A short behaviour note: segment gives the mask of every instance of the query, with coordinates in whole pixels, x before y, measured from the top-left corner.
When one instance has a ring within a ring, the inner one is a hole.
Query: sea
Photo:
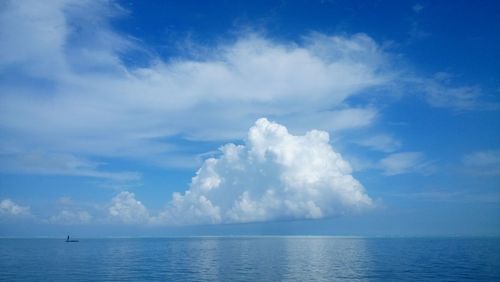
[[[0,281],[7,281],[500,281],[500,237],[476,238],[370,238],[348,237],[198,237],[176,238],[127,238],[83,239],[69,244],[62,239],[0,239]]]

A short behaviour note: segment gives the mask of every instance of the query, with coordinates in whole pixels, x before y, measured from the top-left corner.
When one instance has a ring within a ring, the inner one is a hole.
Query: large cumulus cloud
[[[351,166],[330,146],[328,132],[312,130],[301,136],[291,135],[285,126],[260,118],[249,131],[247,139],[244,145],[227,144],[220,148],[221,156],[207,159],[194,177],[188,190],[183,193],[174,193],[173,198],[164,212],[157,217],[155,221],[174,224],[225,223],[261,221],[296,218],[321,218],[349,211],[358,211],[373,206],[372,199],[366,194],[362,185],[351,174]]]

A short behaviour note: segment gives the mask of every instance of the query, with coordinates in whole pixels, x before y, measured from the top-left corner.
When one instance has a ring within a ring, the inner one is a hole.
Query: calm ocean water
[[[349,238],[327,237],[203,237],[197,238],[83,239],[76,243],[65,243],[63,239],[0,239],[0,280],[5,281],[334,281],[338,280],[359,281],[500,281],[500,238]]]

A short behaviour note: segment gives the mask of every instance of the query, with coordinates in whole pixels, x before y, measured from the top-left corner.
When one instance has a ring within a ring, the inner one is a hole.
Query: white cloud
[[[353,155],[346,155],[345,157],[349,162],[354,172],[364,171],[365,170],[377,169],[380,167],[379,166],[377,162],[370,159],[357,156]]]
[[[397,150],[401,147],[401,142],[396,139],[392,136],[387,134],[378,134],[366,138],[361,140],[355,141],[355,143],[361,146],[367,147],[373,150],[391,153]]]
[[[418,3],[412,6],[412,10],[416,13],[420,13],[424,8],[425,7],[420,4]]]
[[[350,166],[329,144],[329,134],[323,131],[312,130],[301,136],[291,135],[284,126],[271,122],[266,119],[259,119],[249,131],[245,145],[228,144],[222,147],[220,157],[207,159],[192,180],[190,188],[183,193],[174,193],[173,198],[164,212],[154,219],[155,223],[181,224],[248,222],[292,218],[320,218],[350,211],[359,211],[373,206],[372,200],[365,192],[363,187],[351,174]]]
[[[126,182],[138,180],[142,177],[138,172],[114,172],[102,171],[100,168],[102,164],[76,157],[70,154],[47,153],[39,152],[10,152],[4,150],[0,152],[0,169],[5,172],[25,173],[38,174],[83,176],[88,177],[105,179],[117,182]]]
[[[26,216],[30,215],[30,208],[26,206],[22,206],[16,203],[10,199],[3,199],[0,203],[0,216]]]
[[[259,117],[267,116],[286,124],[292,129],[316,128],[329,131],[364,128],[373,124],[380,113],[376,106],[361,102],[353,106],[348,103],[350,98],[369,94],[373,89],[414,87],[426,93],[426,100],[433,106],[471,109],[479,90],[466,86],[455,88],[432,79],[408,78],[405,70],[396,71],[390,55],[367,35],[333,36],[313,33],[297,42],[279,42],[258,34],[245,33],[232,41],[207,47],[201,54],[167,60],[153,56],[140,67],[127,65],[122,59],[132,51],[142,51],[140,45],[128,36],[115,32],[109,23],[112,18],[125,13],[114,1],[85,1],[69,0],[41,1],[5,1],[0,12],[0,72],[3,78],[0,88],[0,147],[17,154],[1,154],[2,170],[8,170],[38,152],[48,158],[77,158],[84,163],[80,166],[61,169],[59,163],[53,168],[28,164],[18,171],[29,173],[55,173],[107,178],[135,178],[127,172],[120,173],[101,172],[103,167],[92,164],[89,170],[86,161],[98,158],[124,158],[144,161],[160,165],[182,164],[183,168],[197,162],[185,153],[184,143],[170,140],[181,137],[193,142],[243,139],[246,127]],[[172,156],[184,162],[164,160]]]
[[[80,211],[76,211],[65,209],[61,211],[56,215],[52,216],[51,216],[48,221],[48,222],[52,223],[63,224],[70,224],[68,225],[77,224],[83,224],[90,223],[93,218],[91,214],[89,212],[81,210]]]
[[[108,209],[108,211],[111,221],[116,220],[123,223],[130,224],[145,224],[149,223],[149,213],[145,206],[139,201],[135,199],[134,193],[125,191],[120,193],[112,199],[111,203]]]
[[[70,197],[65,196],[58,198],[55,204],[58,208],[58,212],[55,214],[41,221],[52,224],[73,225],[88,224],[92,222],[97,218],[100,218],[100,216],[93,216],[100,211],[96,209],[96,205],[75,201]]]
[[[277,119],[281,121],[292,124],[291,129],[297,131],[305,132],[313,124],[320,130],[340,132],[341,130],[352,129],[357,129],[370,126],[377,120],[378,112],[374,107],[358,108],[352,107],[352,108],[333,110],[335,111],[324,111],[300,115],[291,114]]]
[[[26,96],[7,95],[3,98],[6,112],[3,116],[13,116],[7,124],[22,132],[36,135],[41,140],[47,139],[49,132],[58,135],[89,138],[89,144],[81,144],[74,139],[58,141],[66,148],[79,151],[89,150],[93,153],[122,154],[126,152],[155,154],[169,148],[153,141],[157,137],[184,134],[193,139],[231,139],[241,137],[241,125],[249,123],[260,115],[285,117],[293,113],[294,117],[302,117],[307,121],[310,116],[339,106],[347,98],[371,87],[383,84],[386,78],[379,74],[379,66],[369,61],[361,62],[354,58],[364,52],[366,57],[382,56],[375,48],[375,43],[366,35],[357,35],[350,38],[334,37],[316,37],[313,44],[321,44],[338,53],[338,57],[321,57],[312,46],[289,46],[276,44],[269,40],[256,36],[243,37],[233,45],[216,48],[212,51],[217,55],[217,60],[199,61],[175,61],[171,63],[158,62],[148,68],[132,69],[118,75],[67,73],[56,84],[61,84],[58,92],[50,94],[53,99],[26,105]],[[347,128],[360,126],[356,120],[352,126],[344,117],[349,111],[344,111],[335,116],[329,116],[329,122],[341,124],[335,128]],[[139,146],[149,148],[147,152],[131,150]],[[217,125],[207,132],[206,124]],[[361,123],[369,125],[369,120]],[[115,142],[120,137],[122,142]]]
[[[453,82],[458,78],[449,73],[443,72],[437,72],[432,78],[414,77],[408,77],[405,82],[408,83],[408,92],[416,91],[415,90],[423,94],[423,99],[431,106],[439,108],[446,108],[458,111],[481,110],[496,110],[500,107],[497,102],[486,100],[481,87],[468,85],[457,85]]]
[[[500,165],[500,151],[498,150],[488,150],[484,151],[480,151],[465,155],[463,158],[463,163],[468,166],[487,166],[496,165],[496,166]]]
[[[479,151],[464,155],[462,161],[466,168],[471,172],[478,175],[500,175],[500,150],[486,150],[484,151]]]
[[[435,169],[431,161],[426,160],[423,154],[419,152],[401,152],[391,154],[379,161],[378,168],[382,170],[384,174],[389,176],[408,173],[421,173],[428,174],[432,173]]]
[[[1,15],[0,42],[0,71],[17,79],[4,81],[0,86],[0,130],[6,134],[0,145],[13,151],[24,153],[36,148],[46,154],[65,155],[136,158],[156,161],[182,150],[168,143],[168,137],[183,136],[191,140],[224,140],[242,138],[246,127],[259,117],[266,115],[296,127],[309,128],[321,121],[323,130],[358,128],[372,124],[377,111],[373,108],[359,106],[353,109],[344,105],[345,100],[373,87],[383,86],[393,75],[386,69],[386,57],[374,40],[363,34],[343,37],[312,34],[299,43],[279,43],[257,34],[245,34],[233,42],[220,44],[207,49],[201,59],[172,59],[167,62],[157,57],[144,67],[131,67],[120,61],[120,55],[137,46],[110,28],[105,15],[116,14],[115,5],[104,2],[95,5],[78,1],[58,1],[41,4],[36,1],[13,1],[6,3]],[[22,77],[23,83],[17,83]]]
[[[450,88],[448,87],[443,87],[443,86],[433,82],[428,82],[424,87],[427,94],[426,99],[430,104],[436,107],[441,107],[454,108],[460,110],[469,110],[478,107],[478,99],[481,94],[481,90],[479,87],[475,87],[467,86]]]
[[[63,196],[57,199],[57,203],[63,206],[70,206],[74,204],[74,202],[72,198],[68,196]]]

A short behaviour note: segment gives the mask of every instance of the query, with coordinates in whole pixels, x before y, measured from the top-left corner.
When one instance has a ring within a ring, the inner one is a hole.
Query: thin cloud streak
[[[144,67],[127,66],[121,59],[126,52],[141,50],[140,44],[113,30],[110,23],[113,18],[127,13],[113,2],[56,1],[42,4],[36,1],[12,1],[6,3],[0,17],[0,70],[7,77],[0,85],[0,128],[3,137],[0,146],[20,152],[19,159],[28,158],[33,147],[43,153],[80,156],[86,159],[104,158],[133,159],[155,164],[176,165],[163,159],[171,155],[186,159],[179,144],[169,139],[180,136],[194,142],[234,140],[243,138],[247,127],[258,117],[267,116],[300,130],[311,128],[332,131],[366,128],[374,124],[381,113],[377,107],[367,104],[349,105],[349,99],[383,87],[417,88],[426,93],[426,99],[432,106],[474,109],[479,91],[467,86],[455,88],[436,81],[407,75],[408,71],[395,71],[389,54],[367,35],[331,36],[312,32],[299,43],[278,42],[256,33],[246,33],[232,42],[206,48],[199,59],[172,58],[168,61],[155,57]],[[99,176],[96,172],[83,170],[79,174],[100,177],[115,177],[106,172]],[[182,167],[192,166],[183,162]]]

